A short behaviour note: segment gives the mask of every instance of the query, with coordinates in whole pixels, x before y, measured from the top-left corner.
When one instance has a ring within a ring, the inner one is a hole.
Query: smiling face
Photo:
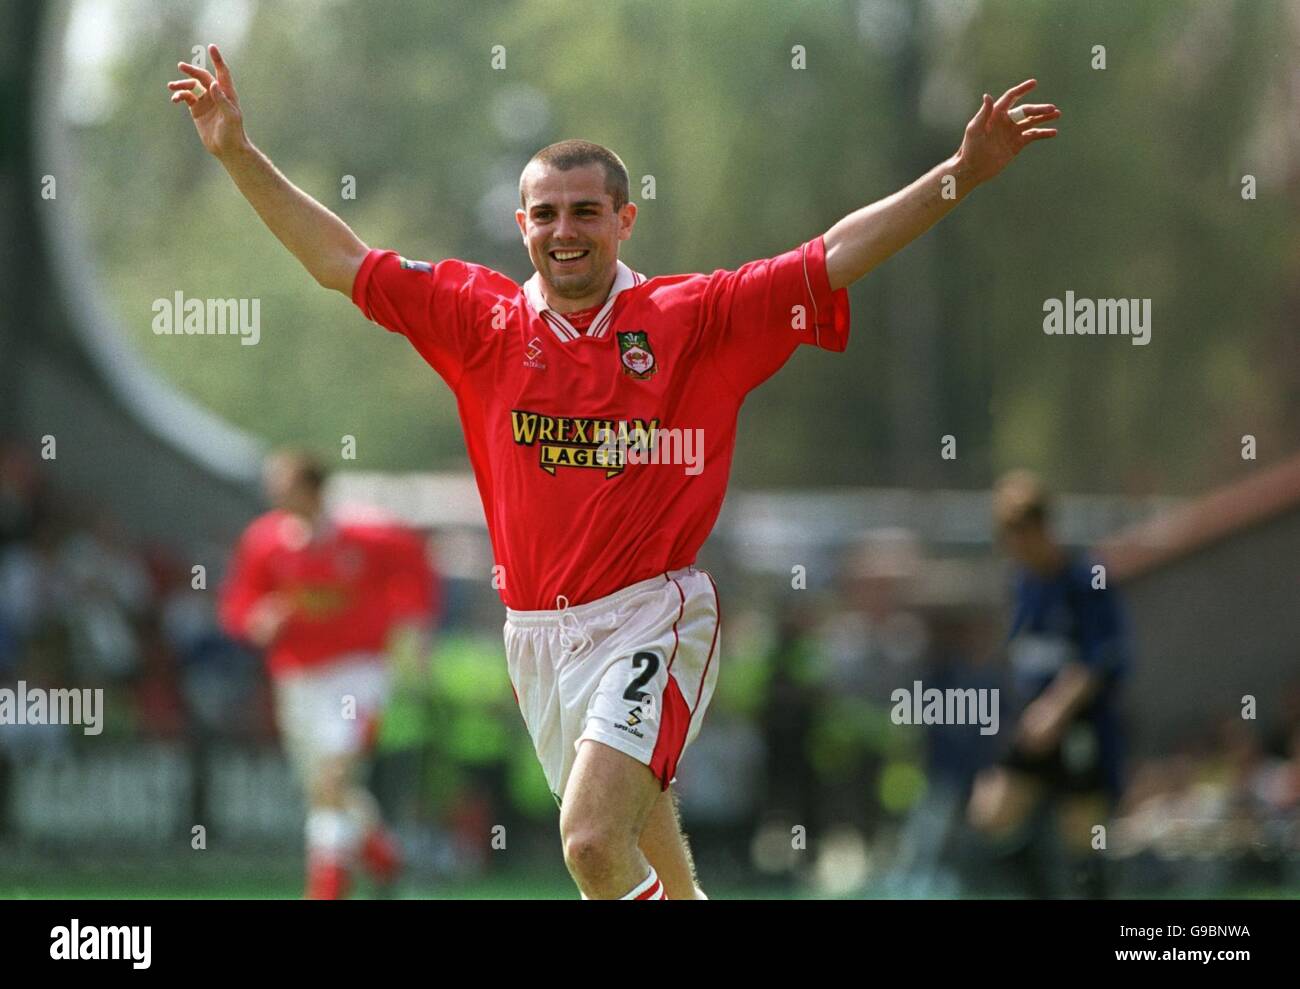
[[[516,211],[516,219],[531,259],[540,276],[546,301],[562,313],[598,305],[607,296],[615,276],[619,242],[630,237],[636,214],[636,205],[628,203],[615,212],[613,198],[608,190],[604,167],[598,163],[560,170],[539,162],[530,163],[521,180],[526,206]]]

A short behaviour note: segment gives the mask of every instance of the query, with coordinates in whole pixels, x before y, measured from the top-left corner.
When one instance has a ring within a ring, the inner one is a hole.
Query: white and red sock
[[[667,899],[663,885],[658,876],[655,869],[651,866],[645,879],[620,899],[625,900],[660,900]]]
[[[364,839],[360,851],[361,863],[376,881],[385,884],[394,882],[401,870],[402,861],[400,851],[394,835],[381,825],[376,825],[369,830]]]
[[[306,825],[307,863],[307,878],[306,899],[341,899],[347,895],[350,884],[350,865],[354,857],[358,840],[357,830],[347,813],[331,808],[312,808],[308,813]]]
[[[309,856],[305,898],[311,900],[339,900],[347,897],[350,887],[350,873],[342,863],[317,856]]]

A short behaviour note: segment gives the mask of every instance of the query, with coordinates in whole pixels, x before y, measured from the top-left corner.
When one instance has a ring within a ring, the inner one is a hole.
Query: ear
[[[619,213],[619,241],[630,239],[637,215],[637,206],[633,203],[629,202],[623,206]]]
[[[521,208],[515,211],[515,219],[520,230],[523,241],[527,246],[527,235],[526,212]]]

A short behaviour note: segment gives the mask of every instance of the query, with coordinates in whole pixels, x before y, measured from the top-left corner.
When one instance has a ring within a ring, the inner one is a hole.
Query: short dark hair
[[[318,494],[322,489],[329,474],[322,461],[314,454],[307,450],[298,448],[283,448],[272,452],[268,458],[268,465],[284,469],[292,478],[295,484],[304,484]]]
[[[629,202],[629,177],[625,165],[615,153],[604,146],[583,140],[570,139],[551,144],[537,152],[528,162],[520,176],[520,194],[521,208],[527,208],[523,184],[523,176],[532,164],[539,163],[561,171],[592,164],[599,164],[604,168],[606,176],[606,191],[612,199],[615,213]]]
[[[1018,469],[1007,472],[995,484],[993,495],[994,515],[999,526],[1010,529],[1017,529],[1027,525],[1043,526],[1047,524],[1051,513],[1051,500],[1048,490],[1039,476],[1028,470]]]

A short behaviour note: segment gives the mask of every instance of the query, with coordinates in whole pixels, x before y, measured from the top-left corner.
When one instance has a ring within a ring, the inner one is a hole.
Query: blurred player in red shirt
[[[200,138],[271,230],[321,285],[348,295],[368,319],[405,336],[453,391],[492,540],[496,581],[507,609],[505,644],[509,675],[546,778],[561,808],[560,829],[566,864],[584,897],[627,899],[702,897],[669,789],[682,755],[699,730],[719,676],[720,608],[712,578],[693,565],[725,498],[740,405],[803,344],[835,352],[846,348],[849,328],[848,286],[916,238],[1034,141],[1057,133],[1034,125],[1060,116],[1052,104],[1012,106],[1036,84],[1030,79],[994,99],[986,93],[956,152],[901,191],[855,211],[784,253],[730,270],[646,278],[618,257],[638,218],[627,169],[613,151],[586,141],[563,141],[538,151],[522,171],[516,221],[535,273],[523,285],[485,266],[452,259],[429,263],[370,248],[339,218],[288,181],[248,139],[231,74],[215,45],[208,48],[214,71],[181,62],[188,79],[170,82],[174,102],[186,103]]]
[[[359,862],[380,885],[392,884],[400,865],[396,842],[382,824],[377,804],[360,780],[390,686],[385,654],[397,635],[410,632],[425,643],[436,607],[437,584],[422,540],[412,532],[374,518],[352,520],[326,515],[322,494],[325,477],[321,463],[303,452],[282,452],[269,457],[264,472],[265,493],[274,508],[254,521],[240,538],[221,591],[220,616],[226,632],[263,650],[273,682],[280,733],[307,799],[308,899],[336,899],[347,894],[351,870]]]

